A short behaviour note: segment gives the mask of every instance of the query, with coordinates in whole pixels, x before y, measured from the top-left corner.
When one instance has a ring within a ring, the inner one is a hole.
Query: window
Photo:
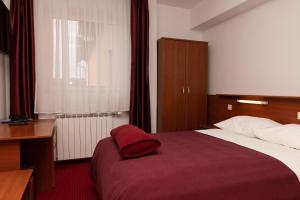
[[[89,3],[82,0],[76,0],[71,4],[66,0],[47,0],[41,1],[35,0],[36,58],[37,84],[36,113],[84,113],[124,111],[129,109],[130,75],[130,0],[89,0]]]

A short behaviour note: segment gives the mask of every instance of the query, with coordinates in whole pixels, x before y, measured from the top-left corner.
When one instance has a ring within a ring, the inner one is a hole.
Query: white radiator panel
[[[73,159],[88,158],[92,157],[93,152],[98,142],[102,139],[110,136],[110,132],[112,128],[113,124],[112,120],[112,116],[93,116],[88,117],[84,116],[79,117],[73,116],[69,116],[62,118],[56,118],[57,132],[57,151],[57,160],[68,160]]]

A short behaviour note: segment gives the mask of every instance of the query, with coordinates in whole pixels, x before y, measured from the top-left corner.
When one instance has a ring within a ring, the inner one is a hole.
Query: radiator
[[[56,118],[57,135],[56,136],[56,160],[65,160],[87,158],[92,157],[93,152],[98,142],[102,139],[110,136],[110,132],[113,126],[112,118],[115,113],[106,114],[92,114],[70,115],[57,115]]]

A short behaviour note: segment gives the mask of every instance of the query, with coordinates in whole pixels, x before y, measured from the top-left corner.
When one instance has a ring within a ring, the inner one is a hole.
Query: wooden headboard
[[[291,123],[300,124],[300,120],[296,118],[299,111],[300,113],[300,97],[271,96],[242,95],[228,94],[219,94],[215,95],[208,95],[208,117],[207,121],[209,126],[215,123],[229,118],[234,116],[241,115],[247,115],[268,118],[284,124]],[[266,105],[244,104],[236,102],[238,99],[255,100],[266,101],[269,103]],[[228,104],[232,105],[232,110],[228,110]]]

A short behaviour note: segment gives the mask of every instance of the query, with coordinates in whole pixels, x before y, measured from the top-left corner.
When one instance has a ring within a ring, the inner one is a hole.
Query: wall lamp
[[[265,105],[269,104],[268,103],[268,101],[254,100],[250,100],[238,99],[237,101],[238,103],[249,104]]]

